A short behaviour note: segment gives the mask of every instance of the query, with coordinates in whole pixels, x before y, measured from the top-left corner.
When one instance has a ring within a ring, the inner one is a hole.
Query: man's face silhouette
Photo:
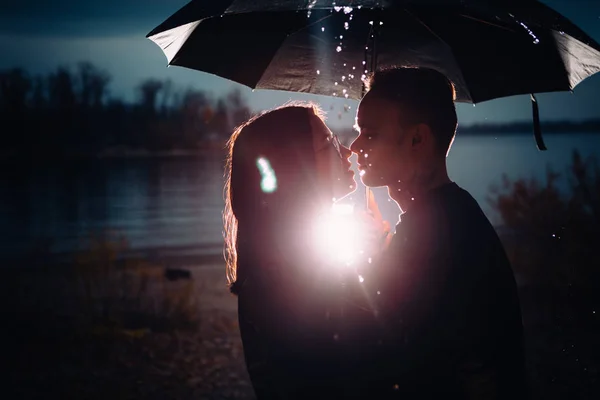
[[[411,182],[417,170],[417,153],[414,145],[415,136],[413,126],[401,124],[402,111],[398,104],[381,97],[376,92],[369,92],[362,100],[359,106],[357,114],[357,127],[360,133],[351,146],[351,150],[357,154],[361,179],[364,184],[369,187],[390,186],[400,187]]]

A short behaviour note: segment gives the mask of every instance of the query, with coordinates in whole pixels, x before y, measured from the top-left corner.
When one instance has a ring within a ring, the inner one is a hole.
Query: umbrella
[[[288,0],[271,1],[249,0],[191,1],[147,35],[167,56],[168,64],[204,71],[242,84],[254,89],[273,89],[358,99],[364,94],[363,76],[379,67],[410,65],[433,68],[445,74],[456,84],[458,102],[477,103],[497,98],[522,94],[531,94],[535,135],[539,149],[545,149],[541,136],[537,103],[534,93],[572,90],[577,84],[600,70],[600,45],[562,15],[537,1],[399,0],[364,0],[360,1]]]

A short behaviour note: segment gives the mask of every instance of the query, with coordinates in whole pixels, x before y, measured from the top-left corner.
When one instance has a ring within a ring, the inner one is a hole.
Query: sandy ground
[[[17,278],[5,274],[0,290],[10,298],[4,305],[5,322],[10,336],[2,342],[6,348],[2,358],[6,365],[4,392],[12,399],[43,399],[47,398],[90,399],[253,399],[253,393],[245,368],[237,321],[237,300],[227,290],[223,264],[215,261],[200,265],[184,261],[177,266],[190,271],[197,305],[198,325],[192,329],[177,329],[166,332],[146,331],[139,335],[131,334],[112,335],[82,333],[71,328],[65,316],[52,315],[50,298],[34,288],[51,288],[50,293],[64,293],[69,286],[54,274],[38,274]],[[524,291],[522,297],[526,330],[528,366],[535,399],[600,399],[600,347],[597,342],[600,325],[592,306],[583,316],[575,315],[561,305],[552,313],[547,312],[549,299],[534,291]],[[182,290],[189,280],[168,282],[171,289]],[[26,300],[31,306],[22,307]]]

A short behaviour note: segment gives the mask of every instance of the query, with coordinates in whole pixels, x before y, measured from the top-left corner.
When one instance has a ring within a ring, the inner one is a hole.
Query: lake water
[[[75,164],[27,167],[4,164],[0,177],[0,258],[22,256],[39,246],[49,246],[54,253],[68,252],[80,247],[91,233],[109,230],[124,234],[133,249],[165,249],[174,253],[214,254],[222,251],[222,225],[221,221],[223,180],[221,155],[209,154],[203,157],[144,158],[130,159],[104,159]],[[583,156],[600,155],[600,134],[549,134],[544,137],[549,150],[545,152],[537,151],[532,135],[466,136],[457,138],[449,157],[449,171],[451,178],[474,195],[490,218],[496,223],[496,217],[486,201],[491,185],[500,184],[503,172],[512,178],[536,176],[543,179],[548,165],[560,172],[564,172],[570,161],[573,149],[579,149]],[[397,207],[389,201],[385,190],[376,188],[376,195],[385,218],[397,221]],[[361,202],[364,191],[360,187],[350,200]]]

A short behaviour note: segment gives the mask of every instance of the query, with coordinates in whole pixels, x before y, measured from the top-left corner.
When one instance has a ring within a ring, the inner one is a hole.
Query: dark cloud
[[[8,0],[0,4],[0,33],[9,34],[78,36],[99,35],[120,35],[130,33],[136,33],[149,31],[189,1],[185,0],[86,0],[62,0],[58,1],[42,0]]]

